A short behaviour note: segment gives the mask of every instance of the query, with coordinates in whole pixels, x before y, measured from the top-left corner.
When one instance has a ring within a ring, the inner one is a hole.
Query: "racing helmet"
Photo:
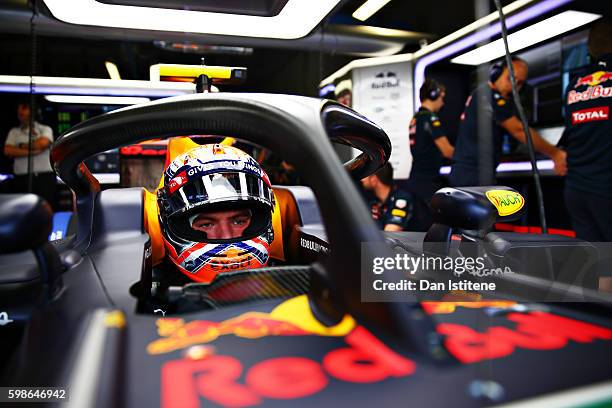
[[[218,144],[208,144],[191,149],[177,156],[168,166],[164,173],[162,186],[157,191],[160,225],[167,256],[183,274],[196,282],[211,283],[218,274],[266,266],[269,259],[270,245],[273,239],[272,216],[274,209],[274,196],[268,176],[251,156],[235,147]],[[213,229],[206,229],[215,223],[208,219],[220,214],[238,214],[239,222],[229,219],[235,235],[216,235]]]

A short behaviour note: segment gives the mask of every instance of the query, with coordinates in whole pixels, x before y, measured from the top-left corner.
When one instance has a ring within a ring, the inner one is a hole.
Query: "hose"
[[[509,49],[507,38],[508,37],[505,17],[499,0],[493,0],[498,11],[500,20],[502,37],[505,49],[505,56],[506,62],[509,72],[512,88],[513,99],[526,136],[526,143],[532,168],[532,173],[536,191],[536,197],[539,213],[542,231],[543,235],[548,233],[546,220],[544,203],[539,171],[537,166],[532,138],[524,109],[519,97],[511,55]]]

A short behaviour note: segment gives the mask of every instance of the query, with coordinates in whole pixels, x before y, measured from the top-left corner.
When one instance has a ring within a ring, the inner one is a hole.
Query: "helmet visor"
[[[257,201],[268,205],[272,210],[273,204],[273,194],[271,188],[260,178],[253,174],[242,172],[227,172],[221,173],[208,174],[193,178],[176,189],[171,184],[168,188],[170,195],[168,201],[170,216],[180,213],[184,213],[198,207],[221,202]]]

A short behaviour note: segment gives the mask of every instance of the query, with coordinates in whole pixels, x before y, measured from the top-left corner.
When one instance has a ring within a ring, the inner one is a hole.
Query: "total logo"
[[[580,124],[595,121],[609,120],[609,107],[605,106],[601,106],[603,107],[598,107],[576,111],[577,112],[572,112],[572,125]]]

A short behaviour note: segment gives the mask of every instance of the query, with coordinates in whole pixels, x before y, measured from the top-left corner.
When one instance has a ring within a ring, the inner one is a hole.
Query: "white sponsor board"
[[[409,124],[414,112],[412,96],[413,95],[412,68],[410,61],[391,64],[353,69],[353,109],[362,114],[383,128],[391,140],[392,146],[392,153],[390,161],[393,166],[395,179],[405,179],[409,177],[412,161],[409,144],[409,138],[408,134]]]

